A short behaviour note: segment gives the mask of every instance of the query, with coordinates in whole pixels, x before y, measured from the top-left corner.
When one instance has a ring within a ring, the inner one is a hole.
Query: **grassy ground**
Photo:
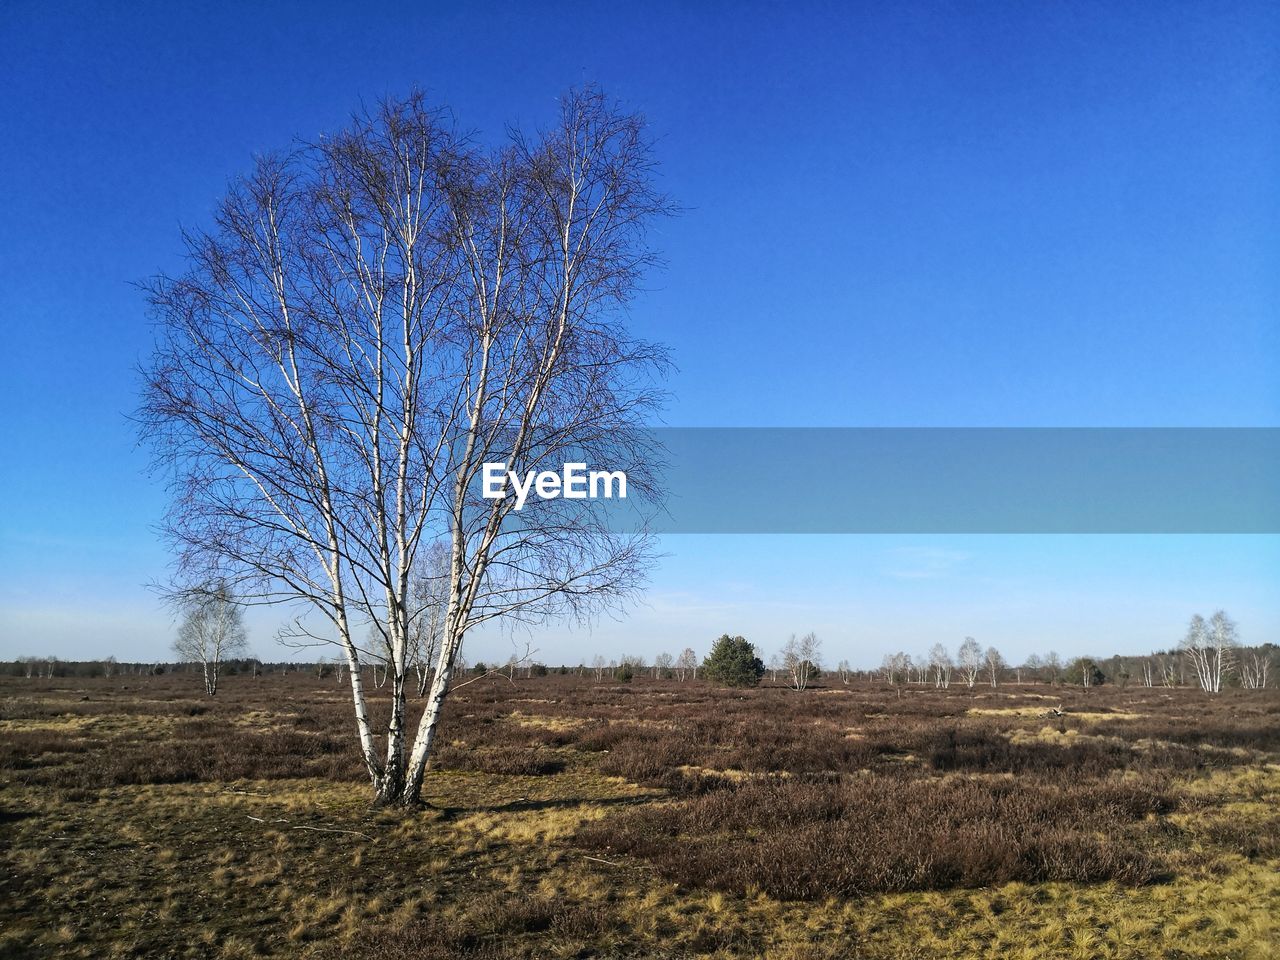
[[[937,691],[834,686],[806,691],[719,691],[700,684],[642,680],[626,685],[556,677],[474,684],[460,691],[447,716],[439,767],[428,776],[428,807],[410,815],[373,811],[352,744],[348,704],[333,680],[297,675],[228,679],[214,702],[200,697],[195,677],[0,682],[0,957],[688,957],[966,957],[1265,958],[1280,953],[1273,917],[1280,916],[1280,697],[1230,691],[1212,704],[1193,690],[1062,691],[1040,687]]]

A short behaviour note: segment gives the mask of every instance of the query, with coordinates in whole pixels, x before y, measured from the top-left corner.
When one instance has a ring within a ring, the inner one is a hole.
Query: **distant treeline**
[[[91,660],[64,660],[54,656],[25,656],[9,661],[0,661],[0,675],[31,678],[52,678],[140,676],[199,670],[199,664],[158,661],[121,661],[114,657]],[[279,672],[287,670],[307,670],[309,664],[287,663],[265,663],[254,658],[223,661],[222,666],[224,674]]]
[[[1082,657],[1063,659],[1055,653],[1029,656],[1021,665],[1010,665],[991,648],[983,652],[980,661],[966,665],[963,651],[955,659],[938,649],[917,658],[901,653],[886,656],[879,669],[853,668],[846,660],[831,668],[803,660],[810,671],[810,684],[824,679],[827,684],[874,683],[943,686],[959,684],[998,686],[1005,683],[1080,686],[1101,685],[1163,687],[1203,686],[1196,660],[1186,649],[1165,650],[1143,655],[1114,655],[1108,658]],[[590,663],[552,665],[513,658],[502,664],[461,664],[460,673],[476,676],[489,675],[508,679],[574,675],[601,681],[622,682],[649,679],[698,679],[702,666],[688,650],[679,660],[663,653],[653,658],[630,654],[611,659],[598,656]],[[168,661],[122,661],[112,657],[94,660],[63,660],[53,656],[26,656],[0,663],[0,676],[33,678],[105,678],[200,671],[200,664]],[[1224,672],[1222,687],[1266,688],[1272,685],[1273,668],[1280,668],[1280,646],[1268,644],[1232,647],[1230,669]],[[221,663],[223,675],[248,675],[301,673],[342,682],[346,673],[345,662],[326,659],[307,662],[238,658]],[[793,670],[777,657],[763,671],[764,682],[793,685]],[[377,662],[364,667],[380,688],[386,670]]]

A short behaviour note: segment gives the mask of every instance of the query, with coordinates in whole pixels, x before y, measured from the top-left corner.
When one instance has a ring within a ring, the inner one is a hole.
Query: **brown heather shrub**
[[[294,778],[306,775],[333,780],[359,779],[365,775],[357,751],[350,738],[275,730],[261,732],[242,729],[227,723],[203,720],[186,722],[200,725],[198,730],[179,723],[167,739],[151,740],[115,738],[108,742],[66,740],[57,751],[3,761],[3,765],[20,784],[89,789],[122,785]]]
[[[634,742],[645,739],[645,732],[643,728],[633,725],[611,724],[597,721],[590,724],[577,735],[574,745],[577,749],[589,752],[599,752],[610,751],[623,742]]]
[[[1260,818],[1226,815],[1212,819],[1204,829],[1205,836],[1213,843],[1225,849],[1250,859],[1268,860],[1280,857],[1280,816],[1272,815]]]
[[[21,731],[7,731],[0,739],[0,769],[18,771],[37,769],[48,756],[83,754],[93,745],[69,732],[42,730]]]
[[[977,886],[1011,880],[1147,881],[1161,874],[1160,853],[1196,833],[1213,848],[1256,858],[1275,856],[1274,831],[1217,817],[1182,832],[1164,820],[1176,779],[1201,777],[1215,767],[1275,762],[1280,751],[1280,702],[1273,691],[1229,691],[1214,699],[1190,690],[1101,687],[1087,692],[1044,685],[978,690],[887,687],[833,684],[801,693],[767,685],[746,692],[638,676],[631,684],[595,683],[590,677],[556,676],[481,680],[458,690],[447,704],[434,768],[502,775],[553,776],[562,770],[591,771],[666,790],[668,799],[616,810],[583,830],[576,841],[590,849],[640,856],[680,883],[804,899],[871,891]],[[47,785],[81,801],[115,784],[286,778],[363,781],[348,691],[330,678],[292,674],[227,678],[217,698],[201,698],[194,673],[131,680],[126,686],[100,680],[3,681],[0,718],[41,724],[31,730],[16,725],[0,738],[0,783]],[[548,918],[494,903],[463,924],[411,934],[423,943],[443,930],[449,946],[427,956],[502,956],[493,932],[507,922],[536,939],[576,925],[588,943],[589,917],[555,909]],[[394,951],[389,934],[369,934],[366,955],[418,956]],[[371,721],[386,723],[386,695],[371,688]],[[1077,736],[1039,736],[1045,725]]]
[[[696,753],[689,743],[671,732],[642,730],[634,733],[627,739],[618,742],[600,759],[598,770],[609,775],[620,776],[637,783],[651,783],[660,780],[680,767],[694,761]]]
[[[523,730],[524,744],[534,747],[540,746],[552,748],[558,748],[576,743],[577,736],[576,731],[531,727]]]
[[[437,751],[431,762],[432,768],[506,775],[542,776],[561,772],[567,765],[565,760],[551,751],[525,747],[459,748],[445,745]]]
[[[1012,881],[1149,882],[1160,876],[1160,864],[1142,851],[1134,824],[1148,815],[1172,810],[1173,801],[1159,789],[1125,784],[1060,782],[1047,784],[1007,780],[914,777],[870,774],[828,784],[795,779],[757,778],[672,803],[623,812],[580,830],[575,842],[595,850],[641,856],[678,883],[739,892],[758,889],[778,898],[803,900],[881,892],[984,886]]]
[[[927,753],[929,761],[934,770],[993,773],[1032,774],[1051,774],[1069,770],[1080,777],[1100,777],[1112,771],[1138,768],[1178,770],[1194,769],[1205,764],[1207,756],[1196,751],[1179,747],[1160,747],[1137,753],[1128,744],[1111,742],[1092,737],[1065,743],[1032,741],[1014,742],[997,730],[987,727],[931,731]]]
[[[510,960],[548,955],[544,940],[578,947],[616,928],[616,922],[600,907],[559,903],[543,896],[493,896],[481,897],[460,916],[449,917],[433,914],[398,927],[363,927],[351,940],[326,947],[312,955],[319,960],[447,960],[458,957],[473,960]],[[527,939],[521,945],[520,936],[532,934],[534,946]]]
[[[1148,740],[1171,743],[1192,748],[1206,745],[1224,750],[1241,749],[1274,753],[1280,750],[1280,719],[1269,713],[1238,712],[1227,716],[1211,709],[1194,717],[1166,717],[1156,716],[1126,721],[1106,720],[1096,725],[1092,731],[1102,735],[1122,737],[1131,741]],[[1211,754],[1212,762],[1227,762],[1221,754]]]

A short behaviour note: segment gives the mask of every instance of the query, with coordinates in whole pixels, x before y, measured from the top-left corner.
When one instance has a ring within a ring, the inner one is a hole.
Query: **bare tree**
[[[655,679],[669,675],[671,671],[674,660],[671,654],[664,652],[659,654],[655,657],[653,671]]]
[[[1048,674],[1049,678],[1049,683],[1052,685],[1057,683],[1062,669],[1062,663],[1059,654],[1055,651],[1050,651],[1044,659],[1044,667]]]
[[[1243,686],[1247,689],[1265,689],[1268,684],[1268,677],[1272,661],[1272,648],[1264,647],[1249,650],[1242,656],[1240,664],[1241,680]]]
[[[220,668],[223,660],[241,655],[247,650],[247,635],[243,622],[243,611],[225,584],[213,584],[204,588],[189,590],[179,603],[183,618],[173,645],[174,652],[184,661],[201,664],[206,692],[210,697],[216,695]]]
[[[890,684],[896,686],[907,680],[911,666],[911,659],[909,655],[902,651],[886,655],[883,660],[881,670],[886,681]]]
[[[797,639],[795,635],[791,635],[782,651],[783,668],[788,672],[793,689],[803,691],[819,668],[821,642],[815,633],[811,632]]]
[[[929,656],[929,663],[934,679],[935,688],[949,688],[953,665],[950,655],[944,646],[940,642],[931,648]]]
[[[969,689],[974,687],[983,663],[983,656],[982,649],[976,640],[972,637],[966,637],[959,648],[957,658],[958,668]]]
[[[998,686],[999,678],[1006,665],[1004,659],[997,649],[989,646],[984,655],[984,665],[990,685],[994,688]]]
[[[622,309],[653,259],[643,239],[646,224],[672,207],[653,187],[652,161],[642,122],[590,88],[565,96],[556,122],[535,137],[514,132],[505,148],[487,152],[457,135],[447,117],[416,94],[359,114],[347,129],[283,156],[264,156],[217,208],[213,230],[187,235],[188,271],[148,287],[159,333],[140,412],[143,433],[175,485],[168,529],[182,571],[219,576],[250,602],[306,601],[324,628],[299,620],[292,634],[299,642],[336,642],[346,655],[362,756],[378,802],[416,805],[462,642],[472,628],[498,618],[535,622],[558,616],[588,618],[633,596],[653,555],[649,536],[614,534],[590,500],[485,497],[480,479],[484,464],[503,464],[518,476],[573,461],[625,472],[629,499],[652,502],[660,460],[642,426],[662,396],[655,386],[667,363],[664,350],[628,336]],[[437,540],[449,547],[448,603],[427,701],[415,734],[408,738],[404,684],[409,662],[411,584],[419,549]],[[381,749],[367,710],[356,625],[371,614],[385,631],[391,697]]]
[[[448,611],[450,562],[448,549],[442,543],[435,543],[429,550],[411,582],[407,652],[409,663],[417,676],[418,696],[422,698],[427,693],[434,663],[438,655]]]
[[[777,683],[779,675],[784,668],[784,659],[782,653],[775,653],[771,655],[766,667],[771,683]]]
[[[379,658],[375,655],[372,659],[371,664],[373,677],[375,688],[382,689],[385,685],[391,673],[391,665],[390,660]]]
[[[592,669],[596,680],[599,681],[603,679],[606,672],[609,668],[604,657],[600,655],[596,655],[593,659],[592,664]]]
[[[1044,667],[1044,659],[1039,655],[1033,653],[1027,657],[1023,665],[1019,670],[1018,682],[1021,683],[1023,672],[1027,674],[1029,680],[1034,681],[1040,679],[1040,675]]]
[[[449,549],[442,543],[436,542],[420,552],[410,579],[405,600],[407,611],[407,633],[405,639],[405,658],[408,667],[416,676],[417,695],[422,698],[427,692],[434,662],[439,650],[448,603],[449,565]],[[391,675],[396,655],[394,639],[379,609],[365,611],[369,618],[368,645],[364,652],[372,667],[375,688],[382,689]]]
[[[1222,610],[1215,612],[1208,623],[1198,614],[1193,616],[1181,645],[1185,655],[1189,661],[1203,690],[1212,694],[1220,692],[1223,681],[1234,667],[1233,652],[1237,644],[1236,624]]]
[[[1102,682],[1102,675],[1095,658],[1084,656],[1073,661],[1070,668],[1073,673],[1078,670],[1082,687],[1088,689],[1092,687],[1098,682]]]
[[[1220,692],[1223,683],[1236,669],[1236,650],[1239,645],[1237,624],[1222,610],[1218,610],[1211,616],[1209,626],[1210,642],[1215,654],[1216,687],[1214,692]]]
[[[850,684],[850,679],[852,672],[852,667],[850,663],[847,659],[842,659],[837,666],[837,673],[841,681],[846,685]]]
[[[928,681],[931,668],[930,662],[930,658],[928,654],[922,654],[913,659],[913,665],[915,670],[916,682],[920,685],[925,685]]]
[[[692,648],[685,648],[675,662],[675,670],[677,679],[682,682],[688,678],[695,676],[698,663],[697,655]]]

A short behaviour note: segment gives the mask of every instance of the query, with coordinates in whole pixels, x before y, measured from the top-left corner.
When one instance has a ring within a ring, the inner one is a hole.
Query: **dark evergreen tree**
[[[741,636],[731,637],[726,633],[717,640],[703,665],[704,676],[708,679],[726,686],[756,686],[765,672],[764,665],[757,655],[754,646]]]

